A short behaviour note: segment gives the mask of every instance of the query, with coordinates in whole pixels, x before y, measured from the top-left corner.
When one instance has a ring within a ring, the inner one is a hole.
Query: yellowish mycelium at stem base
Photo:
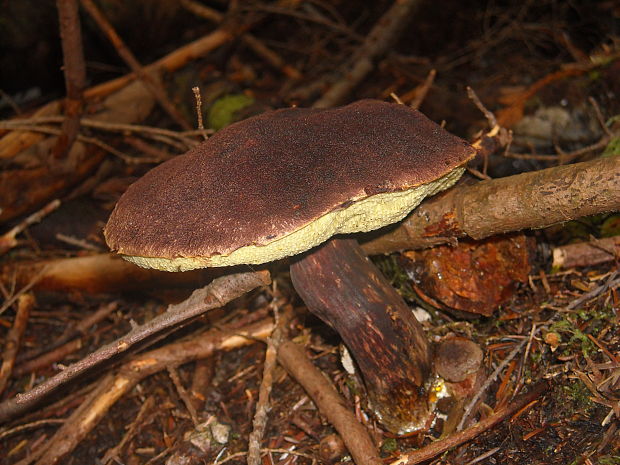
[[[322,243],[334,235],[371,231],[400,221],[424,199],[450,187],[460,178],[464,171],[464,167],[457,167],[440,178],[431,182],[402,191],[375,194],[358,200],[347,207],[331,211],[296,231],[262,246],[250,245],[242,247],[226,255],[215,255],[208,257],[186,257],[172,258],[136,256],[124,255],[123,258],[142,267],[174,272],[209,267],[219,267],[243,264],[261,264],[304,252]]]

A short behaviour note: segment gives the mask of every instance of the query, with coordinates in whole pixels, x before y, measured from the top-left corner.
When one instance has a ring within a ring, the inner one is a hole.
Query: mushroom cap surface
[[[449,133],[420,113],[405,106],[373,100],[362,100],[344,107],[332,109],[308,109],[292,108],[268,112],[230,125],[191,150],[156,167],[128,188],[118,202],[104,230],[106,240],[111,249],[142,266],[173,271],[180,271],[209,266],[264,263],[303,252],[325,241],[334,234],[368,231],[399,221],[425,197],[451,186],[462,173],[464,163],[476,153],[467,142]]]

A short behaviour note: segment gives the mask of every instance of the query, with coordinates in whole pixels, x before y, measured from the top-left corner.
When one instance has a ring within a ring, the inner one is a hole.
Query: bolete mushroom
[[[363,100],[344,107],[332,109],[286,109],[266,113],[228,126],[189,152],[163,163],[128,188],[114,210],[104,231],[109,247],[140,266],[175,271],[246,264],[260,264],[296,255],[290,269],[294,286],[309,308],[339,333],[360,369],[374,413],[389,430],[402,433],[421,428],[428,414],[427,388],[431,354],[421,328],[403,300],[365,256],[353,238],[332,238],[332,236],[372,230],[400,221],[424,198],[450,186],[462,175],[464,163],[474,155],[474,148],[407,106],[371,100]]]

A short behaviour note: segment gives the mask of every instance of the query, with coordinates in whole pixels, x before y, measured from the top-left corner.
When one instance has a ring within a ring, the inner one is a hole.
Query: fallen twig
[[[269,271],[260,271],[235,274],[215,279],[207,286],[194,292],[188,299],[178,304],[169,306],[166,312],[156,317],[144,324],[136,327],[126,335],[102,347],[81,360],[69,366],[58,374],[25,393],[19,394],[15,397],[0,404],[0,422],[3,422],[30,408],[51,392],[64,383],[75,378],[96,365],[110,358],[126,351],[134,345],[150,336],[166,329],[175,327],[211,309],[220,307],[232,300],[259,286],[270,284]]]
[[[340,80],[332,84],[328,91],[312,105],[316,108],[325,108],[337,105],[343,102],[352,90],[372,71],[375,61],[388,50],[389,46],[394,42],[419,4],[419,0],[399,0],[394,2],[390,9],[377,21],[362,45],[342,67]]]
[[[548,387],[547,382],[541,382],[533,387],[531,391],[518,397],[511,403],[501,408],[491,415],[478,423],[467,429],[430,444],[422,448],[407,454],[403,454],[400,458],[390,463],[390,465],[414,465],[429,460],[438,455],[450,449],[466,442],[474,438],[522,409],[540,396]]]
[[[468,403],[465,408],[461,419],[457,426],[457,431],[462,430],[474,407],[478,401],[486,392],[488,388],[503,370],[523,348],[530,339],[525,339],[518,344],[517,344],[509,354],[497,367],[493,372],[485,381],[482,386],[478,389],[476,394]]]
[[[554,248],[552,253],[553,259],[553,267],[558,268],[568,268],[588,266],[592,266],[611,261],[620,257],[620,236],[610,237],[611,238],[595,239],[588,242],[582,242],[561,246]]]
[[[43,354],[48,354],[53,350],[62,346],[66,343],[75,338],[81,337],[86,335],[89,328],[101,322],[118,309],[118,302],[114,301],[100,306],[98,310],[87,316],[74,325],[67,327],[61,336],[54,340],[43,348],[31,351],[21,354],[18,358],[19,363],[37,358]],[[16,369],[21,370],[23,366],[19,365]]]
[[[286,63],[279,55],[269,48],[255,36],[249,33],[241,34],[240,39],[259,56],[276,69],[280,70],[284,74],[288,77],[295,80],[301,79],[302,75],[296,68]],[[224,15],[218,11],[193,0],[181,0],[180,4],[195,15],[219,24],[224,21]]]
[[[33,295],[29,293],[21,295],[18,300],[18,304],[12,328],[6,336],[4,351],[2,357],[2,364],[0,368],[0,395],[4,392],[12,373],[16,357],[20,347],[22,337],[26,328],[30,312],[35,303]]]
[[[122,451],[124,447],[136,434],[140,432],[140,427],[144,418],[148,415],[153,413],[153,408],[155,405],[155,397],[149,396],[141,406],[139,411],[134,420],[129,426],[120,442],[115,446],[107,450],[104,456],[101,460],[102,465],[107,465],[110,461],[115,460],[116,463],[120,463],[118,456]]]
[[[0,237],[0,256],[18,245],[16,237],[28,227],[41,221],[46,216],[58,208],[61,204],[60,200],[55,199],[38,211],[30,215],[22,221]]]
[[[83,112],[84,102],[83,91],[86,85],[86,70],[83,53],[80,23],[77,0],[56,0],[59,17],[59,22],[63,56],[65,83],[67,95],[65,99],[64,110],[65,118],[62,125],[62,132],[51,151],[52,160],[64,159],[70,152],[72,146],[78,134],[81,116]],[[65,168],[71,169],[71,162]]]
[[[382,462],[367,430],[358,422],[353,413],[346,408],[343,400],[335,389],[307,357],[302,347],[291,341],[283,341],[278,350],[278,361],[305,390],[315,403],[320,411],[334,427],[342,438],[354,461],[358,465],[380,465]]]
[[[123,364],[115,375],[109,375],[100,381],[98,386],[70,416],[52,438],[43,446],[39,456],[30,461],[37,460],[37,465],[45,465],[55,463],[74,449],[98,423],[115,403],[138,383],[146,377],[165,369],[169,366],[178,366],[191,361],[209,356],[218,350],[229,350],[254,343],[258,339],[266,338],[273,328],[273,323],[264,320],[245,328],[221,331],[212,330],[188,340],[168,345],[142,354]]]
[[[287,323],[290,319],[288,314],[278,315],[278,307],[275,302],[276,298],[274,293],[272,304],[276,325],[271,335],[267,340],[267,345],[263,369],[263,375],[259,389],[259,395],[252,424],[252,431],[249,436],[248,443],[248,454],[247,461],[248,465],[260,465],[262,462],[260,455],[260,447],[266,426],[267,422],[267,416],[269,409],[269,397],[272,389],[274,372],[276,367],[277,352],[283,340]]]
[[[111,132],[132,133],[137,133],[143,136],[153,138],[164,142],[182,150],[187,150],[198,144],[198,141],[190,138],[185,133],[167,129],[141,125],[116,123],[89,118],[82,118],[80,122],[82,126]],[[0,129],[18,129],[23,125],[39,125],[53,123],[60,123],[65,119],[61,116],[40,116],[42,117],[21,118],[0,121]],[[179,146],[176,142],[171,142],[170,140],[182,142],[183,147]]]
[[[80,0],[82,5],[103,32],[107,37],[117,51],[119,55],[144,84],[161,106],[175,122],[185,129],[191,129],[192,127],[170,100],[162,84],[144,69],[105,16],[92,0]]]

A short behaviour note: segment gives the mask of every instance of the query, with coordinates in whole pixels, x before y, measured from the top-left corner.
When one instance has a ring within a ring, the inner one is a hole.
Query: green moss
[[[570,400],[574,408],[578,410],[589,410],[594,404],[591,398],[591,394],[589,390],[581,380],[575,380],[567,385],[563,385],[561,388],[564,393]]]
[[[398,449],[398,444],[395,438],[386,438],[383,442],[382,447],[381,445],[381,450],[383,453],[390,454],[394,452]]]
[[[412,301],[416,300],[416,296],[411,285],[411,280],[403,266],[399,263],[396,255],[389,255],[387,256],[381,256],[373,257],[373,261],[383,274],[404,299],[408,301]]]
[[[243,94],[232,94],[230,95],[226,95],[216,100],[210,108],[208,114],[208,124],[211,129],[219,130],[229,125],[235,121],[236,112],[254,103],[254,99]]]
[[[595,463],[598,465],[620,465],[620,456],[618,455],[610,456],[612,455],[605,455],[607,456],[602,456],[597,459]]]

